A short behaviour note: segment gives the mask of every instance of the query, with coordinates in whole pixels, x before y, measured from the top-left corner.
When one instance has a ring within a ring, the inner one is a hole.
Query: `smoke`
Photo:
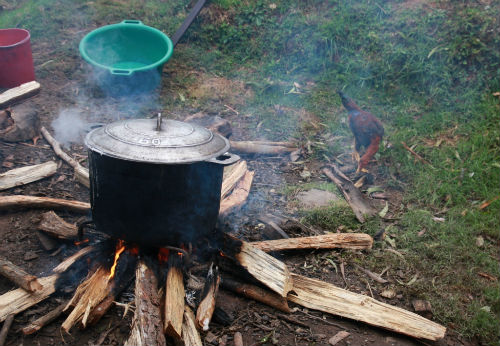
[[[87,123],[83,119],[82,114],[82,110],[75,107],[70,108],[61,110],[57,118],[51,124],[54,131],[54,138],[58,141],[64,146],[68,147],[72,143],[81,143],[84,132],[87,128]]]

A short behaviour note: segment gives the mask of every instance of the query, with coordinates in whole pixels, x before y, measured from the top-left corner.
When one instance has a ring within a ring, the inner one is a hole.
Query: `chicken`
[[[349,127],[350,127],[354,135],[355,141],[355,154],[358,161],[358,165],[357,172],[368,172],[366,168],[369,162],[378,150],[381,141],[384,134],[384,129],[381,122],[372,114],[363,110],[350,98],[341,91],[337,91],[341,98],[342,103],[348,112]],[[366,148],[365,152],[359,159],[359,152],[362,146]]]

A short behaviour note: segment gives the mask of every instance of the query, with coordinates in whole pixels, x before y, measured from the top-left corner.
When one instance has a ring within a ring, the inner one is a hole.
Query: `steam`
[[[86,122],[83,119],[82,114],[82,110],[75,107],[61,110],[57,118],[51,124],[54,131],[54,138],[64,146],[69,147],[73,143],[81,143],[83,135],[88,126]]]

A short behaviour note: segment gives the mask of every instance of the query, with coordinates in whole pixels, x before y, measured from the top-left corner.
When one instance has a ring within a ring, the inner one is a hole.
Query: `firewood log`
[[[369,249],[372,247],[373,241],[372,237],[367,234],[359,233],[332,233],[323,235],[307,237],[292,238],[271,240],[254,242],[249,243],[253,246],[260,249],[265,252],[301,249],[331,249],[336,248],[359,249]]]
[[[130,336],[124,345],[137,346],[159,346],[166,345],[166,340],[163,333],[160,308],[160,297],[158,294],[158,282],[153,270],[148,265],[143,259],[138,261],[136,272],[135,291],[135,311]]]
[[[370,297],[345,290],[328,283],[295,274],[292,274],[293,280],[293,291],[288,295],[288,299],[292,302],[308,308],[317,310],[364,322],[368,324],[372,325],[417,338],[422,338],[435,341],[444,337],[446,328],[421,316],[398,307],[393,306],[376,300]]]
[[[224,175],[221,190],[221,200],[223,200],[231,191],[235,186],[244,176],[247,171],[247,162],[243,160],[225,168],[224,171]]]
[[[182,337],[185,346],[196,346],[203,345],[200,335],[196,327],[195,317],[191,309],[186,304],[185,308],[184,317],[182,328]]]
[[[274,155],[285,154],[290,153],[297,150],[292,143],[284,142],[270,142],[248,141],[230,141],[231,149],[236,152],[250,154]]]
[[[14,319],[14,314],[10,314],[12,315],[7,316],[2,327],[0,331],[0,346],[4,346],[7,336]]]
[[[62,239],[72,239],[77,237],[78,229],[76,225],[66,222],[53,211],[49,211],[41,215],[38,225],[37,224],[38,229],[43,231],[55,237]]]
[[[28,335],[33,334],[37,332],[45,326],[49,324],[56,319],[62,314],[67,302],[65,302],[41,317],[30,323],[21,329],[24,335]]]
[[[40,85],[37,81],[32,81],[23,84],[17,87],[9,89],[1,94],[0,95],[0,108],[4,108],[21,100],[32,96],[38,93],[40,89]]]
[[[165,288],[164,324],[164,333],[176,339],[180,339],[182,334],[182,323],[184,312],[184,306],[185,292],[183,280],[183,276],[181,258],[177,253],[171,253],[168,260],[168,270]]]
[[[254,171],[246,171],[244,177],[239,181],[231,194],[227,197],[221,201],[220,205],[219,214],[222,215],[226,215],[233,211],[239,209],[246,201],[248,197],[254,175]]]
[[[220,282],[220,277],[219,272],[217,267],[213,268],[213,262],[207,274],[207,277],[205,281],[205,285],[201,297],[202,297],[196,313],[196,322],[199,327],[204,331],[208,331],[210,322],[214,311],[215,307],[216,298]]]
[[[49,177],[56,173],[57,167],[57,163],[53,161],[49,161],[41,164],[27,166],[13,169],[6,172],[0,174],[0,190],[5,190],[14,187],[23,185]]]
[[[39,282],[37,277],[26,272],[21,268],[17,266],[8,260],[0,257],[0,274],[8,279],[20,287],[31,293],[42,290],[43,286]]]

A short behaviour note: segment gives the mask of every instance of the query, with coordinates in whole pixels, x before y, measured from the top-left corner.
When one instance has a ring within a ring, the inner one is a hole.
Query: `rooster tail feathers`
[[[352,99],[340,90],[338,90],[338,93],[341,99],[341,101],[343,105],[348,111],[355,110],[360,110],[359,108]]]

